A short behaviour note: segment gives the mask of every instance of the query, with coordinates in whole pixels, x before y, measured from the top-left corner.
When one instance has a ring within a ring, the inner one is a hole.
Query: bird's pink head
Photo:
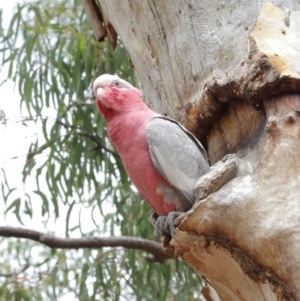
[[[141,91],[136,88],[129,83],[115,75],[103,74],[97,78],[94,82],[93,87],[93,92],[96,98],[96,103],[98,110],[103,117],[108,120],[113,116],[128,110],[135,106],[144,105],[141,99]]]

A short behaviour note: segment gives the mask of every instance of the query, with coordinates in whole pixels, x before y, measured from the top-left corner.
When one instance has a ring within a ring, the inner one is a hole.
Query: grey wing
[[[158,171],[167,181],[184,195],[190,202],[194,201],[193,189],[198,178],[209,170],[208,156],[205,150],[201,144],[193,135],[174,120],[163,117],[153,117],[147,124],[146,133],[149,150],[154,165]]]

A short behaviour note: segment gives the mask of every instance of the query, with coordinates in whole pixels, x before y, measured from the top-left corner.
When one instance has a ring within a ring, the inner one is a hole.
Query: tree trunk
[[[200,179],[195,190],[198,201],[177,227],[175,237],[165,245],[167,250],[185,261],[207,280],[210,288],[202,291],[207,300],[300,300],[300,162],[299,158],[300,138],[300,15],[298,1],[275,1],[265,4],[261,1],[240,1],[150,0],[146,1],[128,0],[99,0],[105,25],[112,25],[124,43],[140,80],[144,93],[154,110],[178,119],[197,135],[206,147],[212,164],[218,162],[207,175]],[[225,177],[229,164],[234,172]],[[227,153],[236,155],[222,160]]]

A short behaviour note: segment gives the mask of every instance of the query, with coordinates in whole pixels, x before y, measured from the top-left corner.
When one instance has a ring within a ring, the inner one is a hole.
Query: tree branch
[[[72,238],[61,238],[45,233],[38,231],[32,230],[16,227],[2,226],[0,229],[0,236],[4,237],[8,237],[21,238],[32,240],[45,245],[51,248],[68,249],[76,249],[85,248],[96,249],[106,247],[120,247],[128,249],[133,249],[145,251],[152,254],[152,258],[148,257],[149,260],[162,262],[166,259],[171,258],[165,253],[161,244],[157,242],[151,240],[135,237],[128,236],[110,237],[104,237],[100,238],[96,237]]]
[[[17,271],[11,272],[13,273],[9,273],[3,274],[5,273],[0,273],[0,277],[11,278],[11,277],[15,277],[26,271],[30,266],[27,262],[26,264]]]
[[[78,135],[89,139],[94,142],[96,146],[92,148],[92,151],[102,150],[112,155],[116,158],[119,158],[119,154],[115,151],[104,145],[101,141],[99,137],[99,136],[92,134],[88,133],[81,128],[73,125],[68,124],[59,119],[48,117],[42,117],[42,116],[38,118],[41,120],[48,120],[60,125],[64,127],[65,129],[69,129],[74,130],[74,132],[70,132],[63,136],[59,137],[60,138],[73,135]],[[56,142],[59,139],[55,138],[47,142],[41,146],[36,150],[28,153],[27,157],[31,158],[38,154],[40,154],[52,144]],[[24,122],[29,121],[36,122],[36,120],[35,120],[30,117],[24,117],[17,120],[14,122]],[[11,119],[4,118],[1,122],[1,117],[0,119],[0,124],[5,124],[9,121],[11,121]],[[9,160],[11,160],[19,158],[20,157],[17,156],[9,158]]]
[[[96,147],[92,150],[102,149],[107,152],[115,156],[115,157],[119,157],[119,154],[116,152],[110,149],[101,143],[99,137],[95,135],[90,134],[86,132],[82,129],[76,126],[67,124],[62,121],[58,119],[55,119],[55,123],[61,125],[66,128],[70,128],[74,130],[76,134],[83,136],[90,139],[92,141],[96,144]]]
[[[96,2],[92,0],[81,0],[82,4],[87,15],[91,25],[97,41],[103,41],[106,36],[106,29],[104,25],[103,24],[103,18],[101,14],[101,12]]]

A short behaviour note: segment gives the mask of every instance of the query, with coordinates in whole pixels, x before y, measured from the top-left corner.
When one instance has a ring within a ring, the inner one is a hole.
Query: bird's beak
[[[95,96],[97,99],[101,99],[102,94],[103,96],[104,88],[102,87],[98,87],[94,92]]]

